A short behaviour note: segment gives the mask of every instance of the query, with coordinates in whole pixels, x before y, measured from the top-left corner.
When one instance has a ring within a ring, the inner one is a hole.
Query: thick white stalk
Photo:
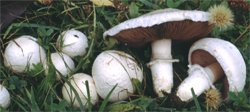
[[[160,39],[162,40],[157,40],[153,42],[152,43],[152,47],[151,45],[152,49],[152,55],[151,60],[162,59],[172,59],[171,50],[171,39]]]
[[[189,75],[180,85],[178,88],[177,93],[177,95],[181,100],[186,102],[187,101],[191,100],[193,97],[191,90],[191,88],[193,88],[195,95],[198,96],[202,94],[205,90],[207,90],[212,87],[214,88],[213,84],[217,79],[214,75],[213,71],[208,66],[203,68],[199,65],[191,65],[188,72]]]
[[[155,41],[152,44],[152,55],[151,62],[147,64],[150,67],[152,75],[153,81],[154,89],[158,96],[162,97],[163,95],[164,97],[164,93],[170,93],[173,86],[173,71],[172,62],[176,61],[177,60],[172,60],[171,51],[171,39],[163,39]]]

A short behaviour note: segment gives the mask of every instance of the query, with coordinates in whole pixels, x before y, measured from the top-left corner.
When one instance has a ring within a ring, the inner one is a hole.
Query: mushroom
[[[51,55],[51,59],[52,63],[57,71],[56,73],[57,75],[57,80],[60,80],[61,79],[61,75],[60,77],[59,73],[63,76],[65,77],[73,71],[75,70],[75,65],[73,60],[67,55],[63,53],[52,53]],[[46,66],[46,70],[48,69]]]
[[[23,73],[26,71],[34,68],[33,65],[41,63],[42,64],[46,61],[46,57],[45,50],[37,43],[37,39],[31,36],[25,35],[24,35],[10,41],[7,46],[5,50],[4,57],[4,65],[9,68],[14,72],[19,73]]]
[[[121,42],[134,47],[141,47],[147,43],[151,42],[152,50],[152,55],[151,62],[148,63],[149,68],[150,67],[152,74],[154,89],[158,96],[162,97],[166,93],[170,93],[173,86],[173,70],[172,63],[179,61],[175,59],[172,59],[171,50],[171,43],[172,39],[180,40],[184,40],[197,39],[205,36],[211,31],[212,25],[208,23],[209,17],[209,13],[207,12],[192,10],[165,9],[161,10],[158,10],[141,16],[133,19],[128,20],[110,29],[103,34],[104,38],[108,36],[112,36],[117,38]]]
[[[123,100],[128,98],[130,94],[132,94],[136,91],[133,87],[132,79],[136,79],[142,82],[143,77],[143,73],[141,69],[138,65],[133,57],[126,53],[121,51],[111,50],[107,50],[98,55],[93,64],[92,70],[92,74],[96,87],[98,94],[104,99],[109,94],[112,89],[116,86],[109,98],[109,101],[113,102]]]
[[[92,104],[96,104],[98,101],[98,96],[96,91],[94,82],[92,77],[86,74],[82,73],[76,73],[78,74],[74,74],[69,80],[69,82],[71,85],[70,87],[69,84],[65,82],[62,89],[62,94],[64,99],[68,102],[73,104],[73,107],[80,108],[80,103],[76,97],[76,93],[72,90],[72,86],[75,89],[81,100],[81,102],[86,108],[88,105],[88,99],[90,99],[90,101]],[[88,81],[89,90],[90,98],[88,98],[87,87],[85,82]]]
[[[242,91],[245,85],[246,75],[246,66],[243,58],[241,54],[237,48],[231,43],[221,39],[211,38],[206,38],[199,40],[192,45],[189,52],[189,58],[188,56],[189,64],[188,77],[182,82],[178,88],[177,93],[176,95],[183,101],[187,101],[191,100],[193,96],[192,97],[191,88],[195,89],[194,90],[194,94],[198,96],[206,90],[211,89],[209,88],[214,88],[213,83],[220,79],[225,75],[227,79],[229,86],[229,91],[234,92],[238,92]]]
[[[81,32],[77,30],[73,29],[72,29],[70,30],[69,30],[62,32],[58,39],[57,40],[56,45],[59,50],[73,58],[73,57],[78,56],[82,56],[86,53],[86,49],[88,46],[88,40],[86,36]]]
[[[4,86],[0,84],[0,105],[1,107],[6,109],[9,105],[10,103],[10,95],[8,91]]]

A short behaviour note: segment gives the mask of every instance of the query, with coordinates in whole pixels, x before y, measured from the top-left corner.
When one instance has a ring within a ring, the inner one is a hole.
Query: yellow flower
[[[221,104],[222,100],[220,92],[216,89],[210,89],[206,91],[205,94],[205,102],[208,108],[213,109],[218,109],[218,108]]]
[[[214,6],[209,8],[210,16],[210,18],[209,23],[212,24],[213,24],[221,29],[226,29],[230,26],[234,24],[232,23],[233,21],[234,16],[231,10],[227,7],[223,5],[216,5]]]

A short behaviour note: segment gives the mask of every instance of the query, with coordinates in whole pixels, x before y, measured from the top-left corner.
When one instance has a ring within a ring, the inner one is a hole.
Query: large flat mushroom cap
[[[189,10],[167,9],[163,9],[161,10],[153,11],[153,12],[146,14],[136,18],[125,21],[117,25],[105,32],[104,31],[103,37],[105,38],[108,36],[113,36],[117,38],[120,42],[126,43],[132,46],[138,47],[143,45],[147,43],[158,39],[165,38],[184,40],[205,36],[211,31],[212,26],[208,24],[209,16],[211,15],[207,12],[194,10]]]
[[[218,62],[222,68],[225,74],[228,81],[229,87],[229,91],[236,92],[242,91],[244,89],[246,77],[246,66],[243,58],[239,50],[231,43],[224,40],[219,39],[215,38],[204,38],[194,43],[190,49],[188,58],[190,64],[198,64],[204,67],[205,67],[215,62]]]

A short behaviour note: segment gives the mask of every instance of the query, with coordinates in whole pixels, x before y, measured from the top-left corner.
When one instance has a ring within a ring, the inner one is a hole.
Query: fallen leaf
[[[99,6],[110,6],[114,7],[114,5],[112,1],[110,0],[89,0],[92,1],[94,5]]]

